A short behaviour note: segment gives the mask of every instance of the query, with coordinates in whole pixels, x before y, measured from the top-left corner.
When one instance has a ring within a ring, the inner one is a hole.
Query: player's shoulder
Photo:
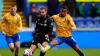
[[[56,15],[52,15],[52,17],[58,17],[60,15],[58,14],[54,14]]]
[[[17,16],[21,16],[17,13],[16,14]]]
[[[70,15],[71,14],[66,14],[66,19],[68,20],[72,19]]]
[[[5,12],[4,17],[9,16],[10,13],[6,13]]]
[[[53,18],[49,15],[47,15],[47,18],[49,19]]]
[[[49,15],[47,15],[47,20],[51,22],[53,21],[51,16]]]
[[[2,18],[3,19],[5,19],[9,17],[10,13],[5,13]]]
[[[59,14],[56,14],[52,16],[53,19],[57,19],[55,18],[59,17]]]
[[[66,14],[66,17],[71,17],[70,14]]]

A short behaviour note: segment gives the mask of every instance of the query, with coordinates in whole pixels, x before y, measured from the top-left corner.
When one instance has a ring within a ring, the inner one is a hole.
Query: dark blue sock
[[[81,56],[85,56],[83,52],[79,54]]]
[[[46,53],[40,52],[40,56],[44,56],[45,54]]]
[[[18,56],[18,54],[15,54],[15,56]]]

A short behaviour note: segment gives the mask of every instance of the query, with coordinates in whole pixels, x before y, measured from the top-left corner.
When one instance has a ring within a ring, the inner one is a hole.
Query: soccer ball
[[[23,55],[24,56],[32,56],[32,51],[29,49],[25,49]]]

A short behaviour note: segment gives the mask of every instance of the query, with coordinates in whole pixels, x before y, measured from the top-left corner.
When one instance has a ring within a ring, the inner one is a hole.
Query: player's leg
[[[72,47],[80,56],[86,56],[84,54],[78,46],[79,45],[76,45]]]
[[[16,35],[13,35],[13,38],[15,46],[15,56],[19,56],[18,55],[20,48],[20,36],[18,34],[14,34]]]
[[[75,50],[80,56],[84,56],[84,54],[78,46],[76,42],[73,38],[74,37],[69,37],[68,39],[67,37],[65,43],[67,44]]]
[[[63,41],[62,37],[58,37],[54,38],[48,45],[47,44],[45,48],[40,44],[38,42],[38,46],[44,54],[44,52],[45,52],[54,46],[58,44],[61,44]]]
[[[11,36],[6,36],[6,40],[8,44],[9,48],[13,53],[14,51],[14,45],[13,40]]]
[[[46,41],[42,43],[42,46],[45,47],[47,47],[45,46],[49,43]]]
[[[15,43],[15,56],[19,56],[18,55],[20,48],[20,42],[18,41],[16,42]]]
[[[34,53],[37,47],[37,45],[41,40],[40,41],[40,36],[37,32],[34,36],[30,49],[32,51],[32,55]]]
[[[10,52],[14,52],[14,43],[9,43],[8,45],[10,50],[12,51]]]
[[[30,48],[30,49],[32,53],[33,54],[37,47],[35,44],[32,44]]]
[[[46,41],[42,43],[42,46],[45,47],[47,47],[45,46],[49,43]],[[45,55],[45,51],[44,54],[41,50],[40,55],[40,56],[44,56]]]

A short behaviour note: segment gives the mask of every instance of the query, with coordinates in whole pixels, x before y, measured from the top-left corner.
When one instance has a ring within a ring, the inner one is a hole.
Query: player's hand
[[[1,33],[4,35],[6,35],[6,32],[4,31]]]
[[[45,38],[48,42],[49,40],[49,35],[47,34],[46,33]]]
[[[49,38],[49,35],[47,34],[44,36],[47,38]]]

